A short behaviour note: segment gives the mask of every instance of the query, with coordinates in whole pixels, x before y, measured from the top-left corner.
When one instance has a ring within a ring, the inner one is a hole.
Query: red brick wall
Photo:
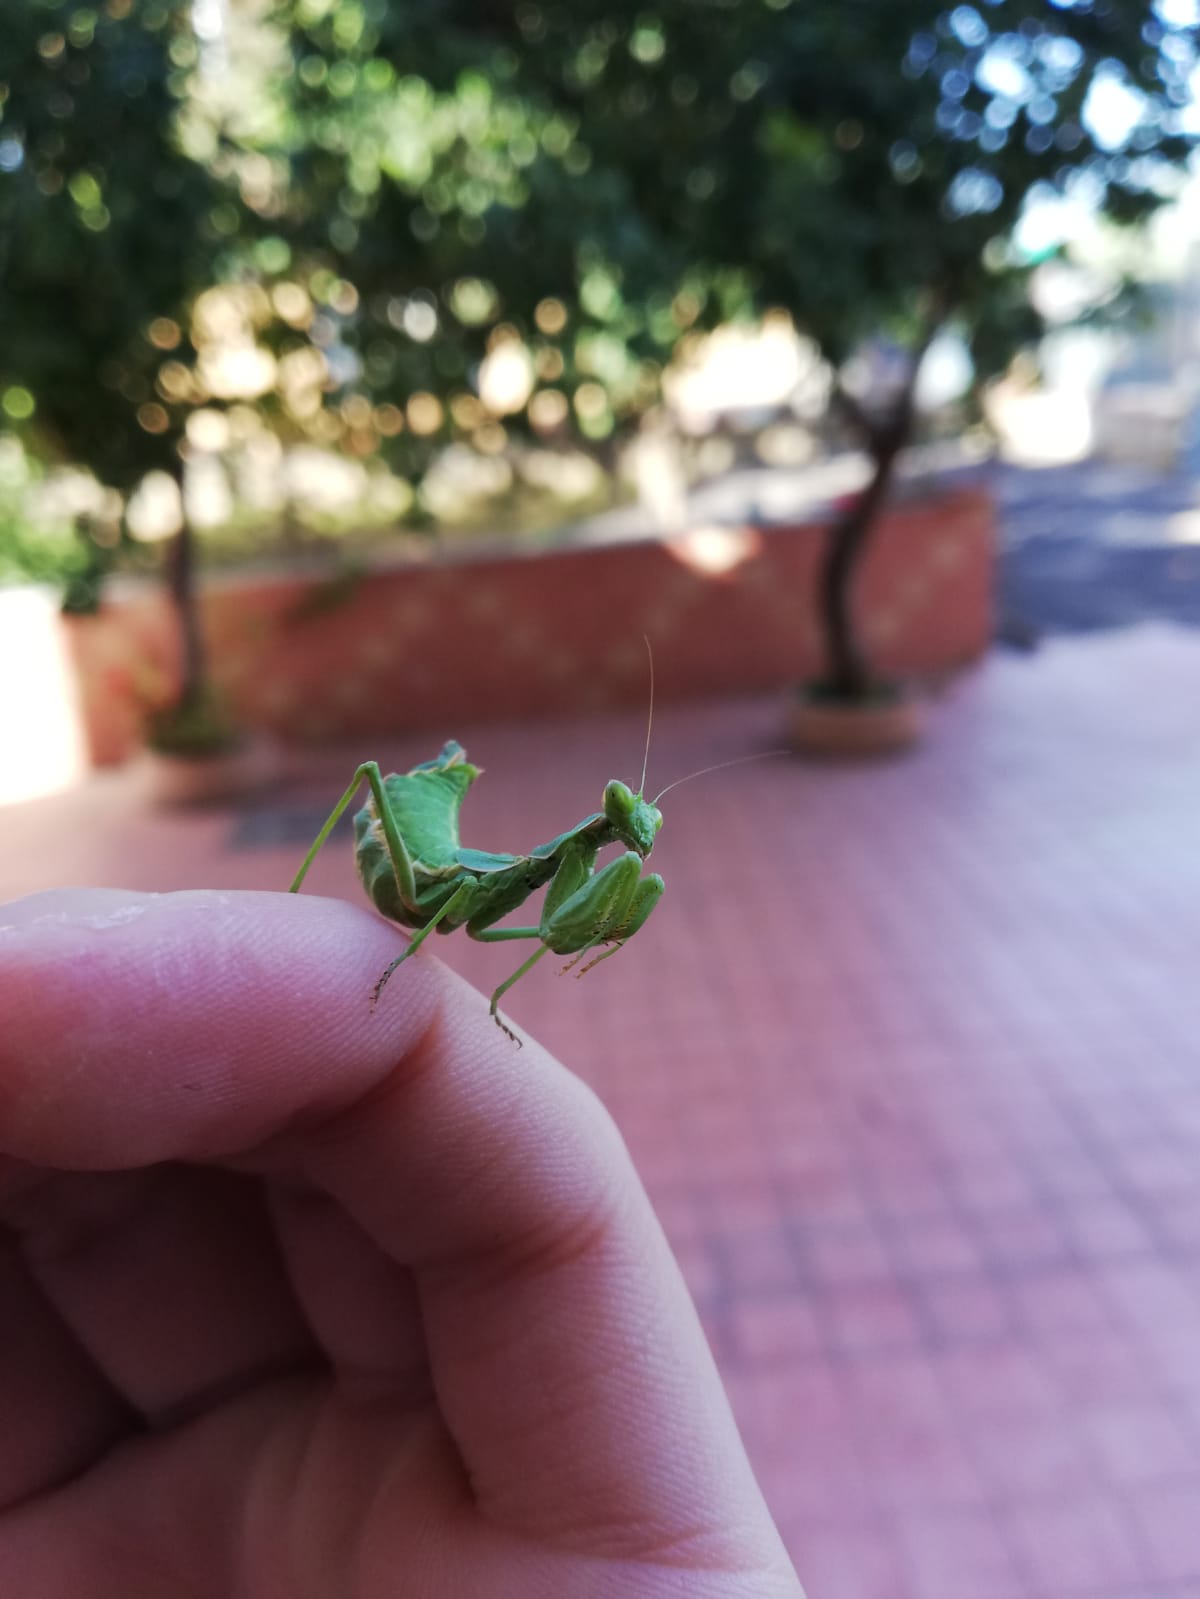
[[[639,703],[646,697],[645,633],[653,643],[659,700],[760,689],[815,675],[819,668],[813,578],[823,536],[817,524],[513,554],[504,558],[446,559],[379,568],[361,580],[322,590],[311,578],[226,579],[207,584],[202,606],[214,678],[242,722],[300,742]],[[893,509],[866,556],[856,597],[862,630],[875,663],[889,673],[917,676],[940,674],[978,658],[991,638],[995,514],[986,491],[970,488]],[[93,757],[99,764],[120,760],[137,747],[145,707],[170,696],[178,656],[169,611],[153,587],[112,603],[99,616],[70,623]]]

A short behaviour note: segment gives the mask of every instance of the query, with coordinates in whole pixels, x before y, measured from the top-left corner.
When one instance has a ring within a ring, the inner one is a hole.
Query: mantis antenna
[[[654,703],[654,667],[652,649],[648,635],[643,635],[648,655],[650,683],[650,698],[643,767],[638,793],[644,794],[653,719]]]
[[[734,766],[745,764],[753,761],[787,755],[791,751],[779,749],[737,758],[701,769],[674,781],[661,791],[651,803],[656,805],[667,792],[697,777]],[[655,690],[653,653],[648,635],[643,634],[643,639],[647,650],[650,681],[650,700],[642,775],[638,792],[644,794],[653,721]]]
[[[700,769],[674,781],[660,792],[651,803],[656,805],[667,792],[698,777],[724,769],[760,760],[788,755],[791,751],[784,749],[778,749],[773,751],[761,752],[737,758]]]

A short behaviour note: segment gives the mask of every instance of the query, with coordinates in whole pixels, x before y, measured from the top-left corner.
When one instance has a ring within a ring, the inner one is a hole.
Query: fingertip
[[[445,1000],[432,960],[408,962],[391,986],[393,1002],[373,1018],[369,1006],[371,983],[396,950],[397,931],[359,907],[314,896],[206,890],[157,895],[118,890],[57,890],[0,909],[0,1129],[22,1158],[90,1164],[123,1163],[221,1152],[276,1122],[311,1097],[352,1097],[412,1048]]]

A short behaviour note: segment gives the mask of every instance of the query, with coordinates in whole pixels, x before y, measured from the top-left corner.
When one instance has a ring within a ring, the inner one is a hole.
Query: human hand
[[[160,896],[82,889],[43,894],[0,908],[0,1593],[39,1599],[569,1599],[744,1599],[803,1599],[749,1469],[687,1293],[614,1125],[589,1090],[533,1044],[518,1054],[491,1022],[479,996],[427,955],[403,965],[374,1015],[365,996],[395,949],[395,933],[363,911],[318,897],[197,892]]]

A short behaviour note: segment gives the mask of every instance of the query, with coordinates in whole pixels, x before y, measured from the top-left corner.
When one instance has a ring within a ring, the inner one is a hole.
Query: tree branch
[[[840,374],[835,374],[832,398],[836,406],[842,411],[849,422],[862,436],[873,456],[877,452],[879,426],[856,397],[845,388]]]

